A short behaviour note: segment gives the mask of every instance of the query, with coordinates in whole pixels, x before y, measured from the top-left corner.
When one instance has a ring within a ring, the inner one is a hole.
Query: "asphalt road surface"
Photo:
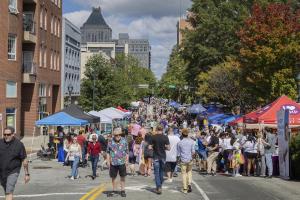
[[[277,178],[270,179],[255,177],[230,177],[218,174],[214,177],[199,175],[195,170],[193,173],[193,192],[188,194],[184,194],[180,192],[182,184],[181,181],[181,176],[174,178],[173,183],[164,183],[163,192],[162,196],[154,193],[155,185],[153,176],[149,177],[136,176],[134,177],[128,176],[126,180],[126,187],[127,199],[134,200],[153,200],[157,199],[172,200],[190,199],[193,200],[253,200],[300,200],[300,182],[287,181]],[[64,167],[60,164],[54,161],[41,161],[37,160],[30,164],[31,182],[25,185],[23,179],[23,172],[19,179],[15,193],[15,199],[20,200],[72,200],[118,199],[124,199],[117,194],[112,197],[107,197],[107,193],[111,190],[111,184],[107,169],[103,171],[98,170],[100,176],[93,180],[87,176],[91,174],[91,168],[79,168],[80,179],[71,181],[67,177],[70,173],[70,167]],[[0,199],[4,199],[4,194],[2,189],[0,195]]]

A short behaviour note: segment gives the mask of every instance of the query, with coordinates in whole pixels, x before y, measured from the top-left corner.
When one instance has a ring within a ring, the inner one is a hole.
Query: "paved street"
[[[180,192],[181,184],[181,178],[179,177],[174,179],[173,183],[165,183],[163,193],[160,197],[153,192],[154,186],[153,176],[147,178],[139,176],[135,177],[128,177],[126,185],[127,198],[132,199],[165,199],[169,200],[180,199],[193,199],[197,200],[202,199],[220,200],[228,199],[232,200],[237,199],[249,200],[255,199],[272,200],[287,199],[296,200],[300,199],[300,193],[299,189],[300,183],[285,181],[277,178],[269,179],[250,177],[242,177],[234,178],[221,175],[214,177],[206,177],[199,175],[194,171],[194,177],[193,192],[189,194],[184,194]],[[111,189],[111,185],[108,176],[108,170],[101,172],[99,178],[93,181],[88,177],[84,177],[90,173],[90,168],[80,169],[81,179],[72,181],[65,177],[69,174],[69,168],[61,165],[54,161],[41,161],[37,160],[31,163],[31,181],[29,185],[24,185],[22,176],[20,177],[15,194],[17,199],[47,200],[51,199],[55,200],[62,199],[66,200],[85,199],[109,199],[106,195]],[[0,199],[3,199],[3,192],[1,189]],[[123,199],[117,196],[113,199]]]

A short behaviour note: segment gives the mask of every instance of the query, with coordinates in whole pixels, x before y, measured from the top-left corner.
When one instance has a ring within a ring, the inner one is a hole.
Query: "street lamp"
[[[298,103],[300,103],[300,71],[297,77],[298,89]]]
[[[74,88],[73,87],[70,83],[67,88],[69,93],[69,104],[70,106],[72,102],[71,99],[71,95]]]

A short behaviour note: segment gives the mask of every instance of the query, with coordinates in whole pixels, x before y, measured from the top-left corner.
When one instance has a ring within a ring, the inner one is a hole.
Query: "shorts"
[[[201,159],[205,161],[206,161],[208,156],[207,157],[207,152],[205,151],[198,151],[198,154]]]
[[[249,159],[256,159],[258,154],[257,153],[253,153],[248,152],[244,153],[246,154],[246,158]]]
[[[120,177],[125,177],[127,175],[126,168],[125,164],[123,165],[115,165],[117,166],[112,165],[111,164],[109,173],[111,178],[116,178],[119,172]]]
[[[19,175],[19,173],[12,173],[14,174],[10,174],[7,178],[3,180],[1,178],[1,184],[5,192],[5,194],[10,194],[14,192],[15,186],[17,182]]]
[[[174,162],[166,162],[165,168],[166,172],[172,172],[173,173],[175,171],[176,165],[178,163]]]

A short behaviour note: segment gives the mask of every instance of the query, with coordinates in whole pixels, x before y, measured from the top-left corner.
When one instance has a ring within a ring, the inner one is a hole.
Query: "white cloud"
[[[169,56],[173,47],[176,43],[177,31],[176,25],[178,20],[179,8],[179,0],[102,0],[101,3],[102,11],[105,15],[104,17],[107,23],[113,29],[113,38],[117,38],[119,33],[125,32],[130,34],[130,38],[142,38],[149,39],[152,49],[151,53],[152,53],[151,67],[157,78],[160,78],[165,71]],[[90,6],[98,6],[100,0],[73,0],[89,9],[64,14],[64,16],[80,28],[84,22],[85,22],[90,14],[91,10]],[[183,10],[187,8],[187,5],[190,5],[190,0],[182,0]]]
[[[105,13],[116,14],[124,16],[131,16],[136,17],[144,15],[149,16],[159,17],[166,16],[179,16],[180,13],[184,13],[186,9],[191,6],[191,0],[73,0],[77,3],[86,8],[90,8],[92,6],[96,7],[101,6]]]

